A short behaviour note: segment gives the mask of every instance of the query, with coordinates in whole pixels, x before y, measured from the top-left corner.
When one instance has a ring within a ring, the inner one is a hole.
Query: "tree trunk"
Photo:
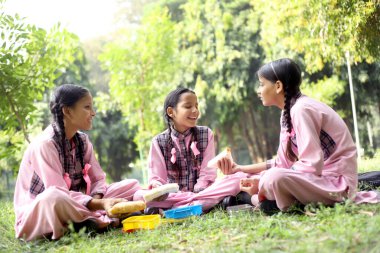
[[[255,113],[252,108],[254,107],[250,106],[249,105],[248,111],[249,109],[249,116],[251,117],[252,127],[254,139],[257,149],[257,156],[255,160],[256,162],[263,161],[264,159],[264,151],[263,153],[264,146],[263,148],[264,143],[260,129],[259,129],[255,115]]]
[[[251,158],[251,159],[254,163],[256,160],[256,156],[255,145],[253,139],[250,134],[245,121],[240,120],[239,123],[241,130],[242,128],[243,134],[243,139],[245,142],[248,148],[249,154]]]

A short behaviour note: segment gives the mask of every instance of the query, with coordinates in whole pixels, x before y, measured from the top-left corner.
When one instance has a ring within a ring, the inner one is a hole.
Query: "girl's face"
[[[278,81],[274,83],[268,80],[263,77],[259,77],[259,87],[257,91],[258,95],[262,102],[264,106],[276,106],[282,109],[283,109],[284,105],[284,98],[283,87],[282,82]]]
[[[93,106],[93,102],[92,97],[90,93],[89,93],[76,102],[74,106],[67,108],[65,115],[65,128],[67,128],[75,132],[79,130],[90,130],[92,127],[92,120],[95,115],[95,112]]]
[[[196,95],[190,92],[185,93],[181,94],[179,101],[175,108],[169,107],[167,109],[167,113],[172,119],[174,124],[174,128],[181,133],[184,132],[190,128],[196,126],[197,120],[199,116],[198,103]]]

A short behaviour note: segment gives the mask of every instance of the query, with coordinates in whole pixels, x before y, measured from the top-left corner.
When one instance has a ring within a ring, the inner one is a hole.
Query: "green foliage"
[[[0,92],[3,99],[0,100],[0,124],[1,136],[17,135],[18,130],[23,133],[25,140],[29,141],[29,133],[28,126],[32,124],[36,118],[33,113],[36,109],[35,103],[42,100],[45,90],[53,86],[55,80],[75,58],[75,51],[78,46],[78,38],[72,34],[62,29],[58,25],[52,28],[49,32],[24,22],[24,19],[17,14],[13,16],[2,13],[0,15],[0,26],[1,34],[0,43],[2,46],[0,49]],[[7,151],[0,154],[1,158],[8,157],[10,153],[20,149],[20,138],[9,138],[6,140],[2,137],[1,141],[7,142]]]
[[[89,133],[93,144],[97,154],[98,161],[106,172],[111,182],[117,182],[127,178],[127,173],[131,172],[132,168],[131,166],[138,156],[137,147],[133,140],[135,133],[135,129],[129,130],[128,123],[124,121],[120,111],[113,110],[109,110],[104,113],[97,113],[97,116],[94,121],[93,129]]]
[[[264,135],[275,136],[277,127],[273,127],[259,126],[258,122],[262,121],[270,125],[277,125],[277,118],[263,119],[268,113],[263,110],[260,102],[256,95],[256,72],[262,64],[262,50],[259,46],[259,17],[253,12],[253,8],[250,2],[245,0],[233,1],[206,1],[192,0],[185,3],[178,8],[181,13],[182,20],[178,20],[177,29],[179,39],[181,62],[182,67],[181,71],[182,83],[194,88],[200,100],[200,108],[203,114],[200,122],[209,126],[217,133],[217,148],[228,145],[234,149],[236,154],[242,142],[248,147],[251,160],[257,161],[266,157],[265,148],[271,153],[275,152],[275,144],[277,140],[268,141],[269,145],[263,144],[262,140]],[[250,160],[245,157],[244,161]]]
[[[330,78],[325,77],[324,79],[321,79],[315,83],[308,84],[305,82],[301,85],[301,89],[304,94],[312,97],[327,104],[332,107],[334,107],[337,96],[338,98],[345,91],[346,83],[340,80],[339,80],[337,76],[334,76]]]
[[[107,45],[105,52],[100,58],[104,67],[110,72],[110,91],[111,99],[121,106],[120,107],[131,127],[138,127],[138,130],[135,141],[140,148],[148,148],[152,136],[162,131],[163,127],[161,118],[162,112],[161,108],[165,97],[169,91],[176,87],[174,76],[177,65],[175,56],[177,47],[174,35],[174,27],[171,21],[168,13],[166,9],[154,8],[152,12],[143,19],[142,24],[134,33],[127,31],[119,31],[119,38],[115,41]]]
[[[378,42],[380,11],[380,6],[378,0],[364,1],[329,0],[295,1],[285,1],[276,0],[269,3],[262,1],[252,1],[257,14],[261,16],[262,22],[261,36],[262,38],[262,44],[268,59],[278,58],[285,53],[278,49],[278,45],[287,51],[291,51],[303,54],[308,71],[315,72],[322,69],[327,62],[335,62],[337,66],[345,63],[345,54],[348,50],[353,57],[355,62],[359,62],[363,61],[372,62],[380,56],[379,53],[380,46]]]

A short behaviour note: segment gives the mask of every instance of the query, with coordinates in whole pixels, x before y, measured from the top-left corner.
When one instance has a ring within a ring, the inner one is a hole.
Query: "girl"
[[[262,173],[261,179],[243,179],[241,183],[242,189],[253,195],[252,204],[260,206],[263,211],[271,212],[278,207],[281,210],[286,210],[293,204],[297,202],[304,204],[320,202],[329,205],[355,196],[357,187],[357,155],[355,146],[349,131],[344,122],[336,112],[326,105],[301,94],[300,90],[301,78],[301,72],[299,66],[290,59],[285,58],[271,62],[261,67],[258,72],[259,84],[258,94],[264,106],[275,106],[282,109],[280,141],[276,159],[262,163],[245,166],[233,164],[226,158],[219,160],[218,165],[225,174],[229,174],[241,171],[249,173]],[[356,194],[356,201],[376,202],[376,192],[371,192],[364,194]]]
[[[169,93],[164,103],[164,119],[169,129],[153,138],[149,156],[149,184],[151,189],[167,183],[178,183],[180,189],[179,193],[170,194],[168,198],[164,201],[150,203],[149,206],[167,208],[198,203],[203,205],[203,210],[207,210],[219,203],[224,197],[231,196],[235,196],[240,190],[238,186],[239,179],[247,177],[245,173],[239,173],[227,177],[215,183],[216,175],[216,170],[206,166],[208,162],[215,156],[213,132],[207,127],[201,126],[196,126],[199,115],[197,96],[194,92],[186,88],[179,88]]]
[[[92,120],[95,115],[92,102],[92,96],[88,90],[79,86],[67,84],[57,88],[50,104],[50,109],[54,119],[53,123],[46,128],[41,135],[30,144],[24,155],[17,178],[14,197],[14,208],[16,216],[15,229],[17,238],[23,238],[28,241],[36,238],[47,237],[54,239],[60,238],[67,229],[67,225],[70,221],[77,225],[91,224],[96,229],[103,228],[113,222],[119,222],[114,216],[108,214],[108,210],[116,203],[132,199],[136,191],[140,189],[139,183],[135,180],[126,180],[109,185],[105,184],[105,175],[95,157],[92,145],[87,135],[78,130],[90,130],[92,126]]]

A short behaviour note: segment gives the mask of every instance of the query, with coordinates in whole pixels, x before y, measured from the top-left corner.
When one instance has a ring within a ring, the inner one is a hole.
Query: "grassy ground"
[[[280,213],[273,216],[265,216],[260,212],[242,213],[231,216],[221,210],[215,210],[205,215],[193,218],[181,224],[163,224],[157,229],[126,234],[121,232],[121,229],[115,229],[92,237],[84,231],[77,233],[69,233],[58,241],[49,241],[43,240],[27,243],[14,239],[14,215],[12,203],[8,201],[1,201],[0,206],[0,252],[249,252],[362,252],[380,252],[380,204],[355,205],[348,202],[331,207],[315,206],[309,206],[300,213]],[[360,163],[361,171],[379,170],[380,158],[365,160]]]

